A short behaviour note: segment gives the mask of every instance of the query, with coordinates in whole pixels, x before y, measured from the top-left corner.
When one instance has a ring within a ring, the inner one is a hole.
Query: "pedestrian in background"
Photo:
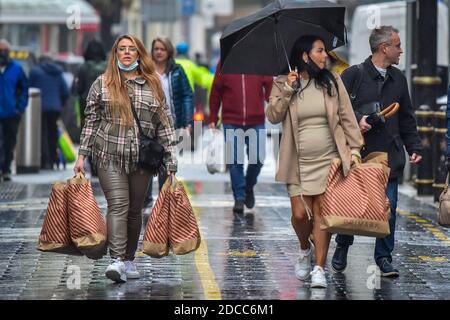
[[[327,178],[332,159],[341,158],[344,175],[348,174],[351,163],[360,163],[360,149],[364,143],[347,93],[339,75],[326,69],[327,57],[323,40],[315,36],[303,36],[295,42],[289,64],[295,66],[298,70],[276,77],[266,114],[270,122],[284,124],[279,154],[279,165],[275,180],[287,183],[287,190],[290,198],[292,213],[291,222],[300,243],[300,252],[295,267],[295,274],[298,279],[305,280],[311,275],[311,287],[325,288],[327,284],[324,270],[331,236],[328,232],[320,229],[321,203],[326,187]],[[311,257],[313,249],[315,250],[316,265],[311,273]],[[314,240],[314,247],[309,239],[312,233]]]
[[[28,80],[21,65],[9,57],[11,47],[8,41],[4,39],[0,39],[0,171],[0,181],[11,181],[11,164],[13,160],[17,137],[18,130],[22,114],[25,110],[28,103]]]
[[[372,152],[380,151],[388,153],[388,164],[390,168],[390,174],[386,192],[390,202],[390,235],[383,238],[377,238],[374,253],[374,259],[384,277],[397,277],[399,272],[392,264],[392,254],[395,242],[395,228],[398,193],[398,179],[402,176],[405,163],[404,146],[410,156],[410,164],[418,164],[422,158],[420,154],[422,150],[421,142],[418,134],[416,121],[408,90],[407,81],[402,72],[392,65],[398,65],[402,52],[399,31],[391,26],[382,26],[373,30],[369,38],[369,42],[372,53],[362,64],[353,66],[345,70],[342,75],[342,79],[346,88],[354,97],[353,106],[360,129],[364,135],[365,145],[362,155],[364,157]],[[343,272],[347,265],[347,255],[349,246],[353,244],[354,237],[350,235],[337,235],[335,240],[337,244],[332,261],[332,267],[335,272]],[[398,112],[384,123],[373,127],[365,121],[368,116],[364,111],[377,104],[383,108],[390,106],[393,102],[398,102],[400,107]],[[359,88],[355,88],[357,82],[360,83]]]
[[[107,64],[106,59],[106,53],[103,45],[98,39],[93,39],[88,42],[84,55],[84,62],[80,67],[75,77],[74,84],[74,89],[79,98],[80,116],[80,122],[81,128],[84,126],[85,118],[86,98],[87,99],[90,87],[99,76],[105,72]],[[91,157],[88,157],[88,161],[90,166],[90,172],[92,176],[96,176],[96,170],[92,163]]]
[[[234,200],[233,213],[244,213],[244,205],[251,209],[255,206],[254,188],[263,165],[265,154],[265,125],[264,102],[268,101],[272,86],[273,78],[269,76],[234,74],[222,74],[219,61],[216,71],[210,97],[210,128],[215,128],[218,120],[219,110],[221,108],[222,119],[225,136],[225,142],[234,149],[230,150],[234,158],[226,157],[229,168]],[[247,154],[249,162],[245,176],[243,165],[243,156],[245,145],[247,149]],[[245,138],[245,143],[238,138],[242,133]]]
[[[169,106],[171,115],[173,119],[175,129],[185,129],[190,133],[192,129],[194,108],[193,93],[185,73],[181,65],[175,63],[174,56],[174,49],[173,45],[168,38],[156,37],[152,42],[151,54],[156,67],[157,74],[159,75],[167,104]],[[152,192],[152,185],[153,179],[151,176],[148,189],[143,207],[151,206],[153,201]],[[158,175],[159,187],[160,191],[167,177],[166,173],[163,169]]]
[[[81,127],[84,126],[86,102],[87,97],[92,84],[99,76],[105,72],[107,64],[106,59],[106,53],[102,44],[98,39],[93,39],[88,42],[84,55],[84,63],[80,67],[75,77],[74,84],[74,91],[78,94],[80,107]]]
[[[29,83],[31,87],[40,89],[41,95],[41,169],[52,170],[58,165],[58,135],[57,120],[60,118],[62,109],[66,102],[69,96],[69,90],[63,76],[63,72],[62,68],[52,61],[50,56],[44,55],[39,58],[39,64],[31,70]]]
[[[139,130],[132,112],[134,106],[145,135],[158,141],[165,148],[164,163],[168,175],[173,175],[177,170],[177,163],[175,157],[175,134],[171,117],[169,116],[161,83],[153,62],[141,41],[132,35],[122,35],[116,39],[109,56],[106,72],[96,79],[89,92],[85,111],[86,119],[81,135],[79,153],[74,169],[75,173],[84,172],[84,162],[86,156],[92,155],[92,160],[97,169],[98,178],[108,204],[107,225],[109,253],[112,260],[105,273],[108,278],[117,282],[123,282],[140,277],[134,261],[142,226],[142,211],[145,194],[152,173],[145,169],[138,167],[139,151]]]

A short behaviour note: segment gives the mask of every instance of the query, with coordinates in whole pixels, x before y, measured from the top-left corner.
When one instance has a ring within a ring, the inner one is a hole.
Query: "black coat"
[[[392,117],[386,120],[386,122],[380,129],[372,129],[364,134],[365,144],[362,151],[362,157],[366,156],[368,153],[376,151],[388,152],[388,161],[391,169],[390,178],[397,178],[402,176],[405,163],[404,145],[410,156],[414,153],[421,154],[422,148],[420,139],[418,133],[416,119],[410,98],[406,79],[399,69],[392,66],[387,68],[386,78],[383,83],[383,78],[373,64],[370,57],[363,62],[364,70],[361,84],[357,92],[353,105],[358,123],[364,114],[358,113],[358,107],[370,102],[379,102],[382,110],[397,101],[400,105],[399,111]],[[356,65],[345,70],[342,75],[342,79],[346,88],[349,93],[353,93],[353,87],[357,80],[360,72]],[[382,81],[381,91],[379,94],[379,86]]]

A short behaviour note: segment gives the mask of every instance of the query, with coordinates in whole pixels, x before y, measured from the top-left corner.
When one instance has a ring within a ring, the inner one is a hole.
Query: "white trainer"
[[[123,261],[119,259],[113,259],[113,261],[107,268],[105,272],[106,277],[113,281],[120,283],[122,282],[126,282],[127,280],[125,265]]]
[[[311,288],[326,288],[327,286],[327,281],[325,276],[325,272],[323,268],[319,266],[316,265],[311,273]]]
[[[129,260],[127,260],[124,262],[125,266],[126,277],[129,279],[136,279],[140,278],[140,274],[137,270],[136,266],[134,262]]]
[[[305,280],[309,277],[311,269],[311,256],[312,248],[310,247],[306,253],[300,253],[299,256],[295,265],[295,274],[298,280]]]

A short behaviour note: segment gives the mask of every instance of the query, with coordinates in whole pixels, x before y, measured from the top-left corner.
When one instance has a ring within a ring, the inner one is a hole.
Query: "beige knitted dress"
[[[318,195],[325,192],[327,176],[330,168],[331,160],[339,156],[336,145],[333,138],[329,127],[322,87],[317,88],[313,81],[308,87],[301,92],[297,105],[298,127],[298,147],[297,145],[300,176],[300,184],[287,184],[288,193],[290,197],[302,195]],[[307,84],[308,80],[301,79],[301,84],[303,89]]]

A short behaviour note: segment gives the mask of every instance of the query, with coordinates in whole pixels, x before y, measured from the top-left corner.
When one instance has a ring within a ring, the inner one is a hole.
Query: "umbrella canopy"
[[[327,52],[346,44],[346,30],[344,22],[345,12],[345,6],[339,5],[326,1],[296,1],[278,0],[251,15],[234,21],[225,29],[220,40],[221,46],[221,69],[223,73],[235,73],[269,75],[277,75],[282,73],[290,67],[288,60],[290,56],[293,45],[298,38],[305,35],[313,35],[320,36],[324,41]]]

